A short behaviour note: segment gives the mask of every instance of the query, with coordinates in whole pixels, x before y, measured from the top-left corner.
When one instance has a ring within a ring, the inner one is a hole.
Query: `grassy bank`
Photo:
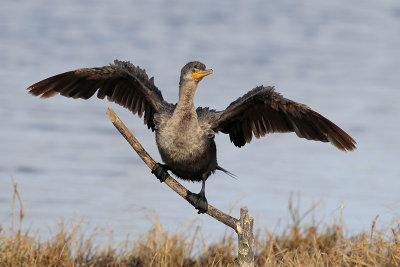
[[[60,225],[59,229],[49,240],[41,241],[28,231],[11,231],[3,228],[0,232],[0,266],[7,266],[235,266],[236,246],[236,238],[232,235],[225,236],[217,243],[210,245],[195,241],[201,233],[197,232],[190,236],[165,232],[156,220],[152,229],[141,237],[135,240],[130,240],[115,246],[107,244],[94,245],[95,235],[85,236],[78,234],[81,224],[66,228],[64,224]],[[256,266],[400,266],[399,225],[385,233],[374,228],[369,231],[347,238],[343,236],[343,230],[339,225],[334,225],[320,229],[315,227],[289,226],[284,234],[277,236],[272,235],[267,232],[258,234],[256,248]]]
[[[191,234],[165,232],[156,219],[151,230],[134,240],[129,240],[114,246],[109,243],[99,244],[95,241],[96,233],[84,234],[83,224],[77,223],[67,227],[65,223],[60,224],[59,229],[47,240],[41,240],[30,230],[23,230],[17,226],[22,224],[25,210],[21,209],[14,228],[0,228],[0,266],[176,266],[236,266],[235,259],[237,252],[237,242],[235,234],[228,234],[216,243],[209,245],[205,242],[199,229]],[[311,226],[301,223],[303,216],[299,216],[296,210],[289,208],[292,219],[292,224],[288,225],[282,234],[278,235],[272,234],[267,231],[258,231],[256,242],[256,266],[400,266],[400,224],[393,224],[393,228],[381,230],[376,229],[376,222],[371,222],[371,229],[353,236],[344,236],[343,224],[334,222],[329,226],[315,225]],[[18,200],[18,194],[15,190],[14,200]],[[338,218],[340,223],[344,218]]]

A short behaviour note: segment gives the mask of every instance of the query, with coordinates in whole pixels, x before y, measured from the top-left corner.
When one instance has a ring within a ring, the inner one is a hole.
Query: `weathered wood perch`
[[[206,213],[210,216],[230,227],[238,234],[238,262],[240,266],[246,266],[244,267],[254,266],[254,246],[253,223],[253,218],[249,216],[247,207],[242,207],[240,211],[240,220],[233,217],[208,204],[208,209]],[[108,108],[107,110],[107,114],[113,124],[124,137],[141,158],[152,171],[156,163],[120,119],[112,109]],[[169,175],[168,177],[164,182],[173,190],[186,200],[186,196],[191,192]]]

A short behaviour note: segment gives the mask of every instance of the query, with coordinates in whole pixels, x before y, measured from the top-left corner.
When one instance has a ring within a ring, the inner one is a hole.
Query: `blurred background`
[[[116,241],[145,232],[152,226],[151,216],[155,212],[166,230],[184,229],[191,231],[200,225],[207,241],[222,236],[225,226],[207,216],[197,214],[192,207],[151,175],[149,170],[112,125],[105,113],[107,107],[112,107],[156,160],[160,160],[152,133],[143,125],[143,121],[117,105],[94,98],[87,101],[69,99],[59,96],[45,100],[27,94],[26,87],[52,75],[79,68],[109,65],[115,59],[127,60],[146,69],[169,102],[177,102],[180,68],[189,61],[200,60],[215,72],[203,80],[196,94],[195,105],[221,109],[257,85],[272,85],[287,98],[306,104],[336,123],[357,140],[358,151],[344,153],[328,144],[298,139],[295,134],[275,134],[256,140],[240,149],[232,145],[227,136],[220,134],[216,137],[219,164],[237,175],[237,180],[218,172],[209,178],[206,189],[209,203],[226,212],[235,204],[232,214],[238,216],[240,206],[248,205],[250,214],[255,217],[255,227],[275,231],[288,222],[288,203],[291,194],[300,195],[300,212],[306,211],[314,203],[321,202],[314,215],[315,222],[330,222],[339,215],[339,208],[342,202],[345,227],[350,234],[369,228],[375,216],[379,215],[378,226],[386,226],[399,219],[400,197],[399,131],[400,127],[399,85],[400,81],[400,3],[396,1],[316,1],[256,1],[250,4],[239,1],[115,1],[16,1],[2,0],[0,15],[0,224],[9,224],[12,204],[12,178],[16,181],[27,212],[23,226],[39,230],[39,235],[46,236],[61,220],[85,219],[92,228],[101,227],[104,239],[111,229]],[[184,183],[192,191],[199,192],[201,184]]]

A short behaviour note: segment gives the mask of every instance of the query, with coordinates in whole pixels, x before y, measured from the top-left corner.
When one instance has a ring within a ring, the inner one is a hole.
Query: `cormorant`
[[[202,63],[197,61],[187,63],[182,69],[179,84],[179,100],[177,104],[170,104],[164,100],[160,91],[155,85],[153,77],[149,79],[145,71],[129,62],[115,60],[112,65],[101,67],[80,69],[56,75],[31,85],[28,89],[31,94],[45,98],[60,94],[67,97],[88,99],[97,92],[97,97],[103,99],[107,96],[109,100],[125,107],[140,117],[144,114],[144,123],[156,134],[156,141],[161,157],[165,164],[157,164],[153,171],[161,182],[167,178],[167,169],[183,180],[202,181],[202,187],[199,194],[192,194],[187,197],[188,201],[195,206],[199,213],[205,213],[208,205],[205,195],[205,182],[209,176],[217,170],[228,172],[217,164],[216,147],[214,140],[215,133],[221,132],[229,135],[231,141],[236,147],[241,147],[252,140],[253,135],[258,138],[272,132],[295,132],[298,137],[325,142],[329,142],[342,151],[356,149],[356,141],[339,127],[318,113],[304,105],[285,98],[274,90],[271,86],[258,86],[233,102],[225,110],[219,111],[203,107],[194,108],[193,99],[199,82],[206,76],[212,74],[213,70],[206,70],[206,66]]]

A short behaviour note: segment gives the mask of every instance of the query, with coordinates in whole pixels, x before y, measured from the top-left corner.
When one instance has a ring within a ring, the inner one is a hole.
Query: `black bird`
[[[116,60],[108,66],[93,68],[84,68],[59,74],[31,85],[28,89],[31,94],[45,98],[60,94],[67,97],[88,99],[97,92],[97,97],[103,99],[107,96],[108,100],[112,101],[125,107],[140,117],[144,114],[144,122],[150,129],[156,133],[156,141],[161,157],[165,164],[157,164],[153,171],[160,180],[164,181],[169,170],[181,179],[193,181],[202,181],[202,188],[199,194],[192,194],[188,196],[188,200],[201,213],[206,212],[208,204],[205,195],[205,182],[209,176],[217,170],[228,172],[217,164],[216,147],[214,140],[215,133],[221,132],[229,135],[231,142],[236,146],[240,148],[251,141],[253,135],[258,138],[269,133],[280,132],[295,132],[298,137],[325,142],[329,142],[342,151],[356,149],[356,141],[339,127],[321,115],[305,105],[287,99],[275,91],[273,87],[258,86],[233,102],[225,110],[219,111],[200,107],[196,109],[193,103],[193,98],[199,82],[206,76],[212,74],[213,70],[207,70],[204,64],[196,61],[188,63],[182,68],[179,85],[179,100],[177,104],[170,104],[164,100],[160,91],[155,85],[153,77],[149,79],[145,71],[127,62]]]

